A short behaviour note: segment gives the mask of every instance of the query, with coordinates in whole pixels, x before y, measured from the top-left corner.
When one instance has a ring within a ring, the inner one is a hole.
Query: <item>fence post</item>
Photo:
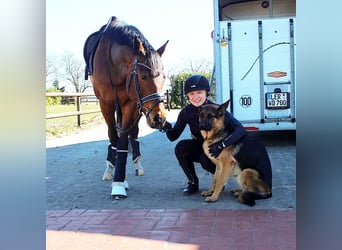
[[[80,106],[81,108],[80,102],[80,98],[81,100],[80,96],[76,96],[76,102],[77,110],[79,113],[81,109]],[[77,117],[77,123],[80,128],[81,125],[81,114],[78,114]]]
[[[168,88],[166,92],[167,100],[167,108],[169,112],[170,110],[170,94]]]

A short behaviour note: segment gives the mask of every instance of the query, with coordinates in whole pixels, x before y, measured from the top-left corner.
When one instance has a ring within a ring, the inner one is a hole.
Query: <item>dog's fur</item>
[[[199,113],[199,122],[201,133],[204,139],[203,148],[205,153],[216,165],[216,169],[210,189],[201,193],[202,196],[206,196],[205,202],[213,202],[217,200],[226,182],[230,176],[237,176],[237,181],[241,187],[241,190],[233,190],[231,191],[240,202],[254,207],[256,199],[263,199],[271,197],[272,173],[271,166],[266,149],[262,143],[248,138],[244,139],[236,145],[232,145],[224,148],[217,158],[212,157],[209,152],[209,146],[214,143],[219,141],[228,136],[228,132],[224,127],[224,119],[225,113],[230,101],[229,100],[221,105],[212,104],[208,104],[201,107]],[[261,174],[267,177],[261,178]]]

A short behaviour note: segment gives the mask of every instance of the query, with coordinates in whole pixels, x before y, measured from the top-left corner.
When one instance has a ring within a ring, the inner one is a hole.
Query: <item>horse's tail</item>
[[[239,201],[240,202],[247,205],[252,206],[256,205],[255,204],[255,200],[261,199],[265,199],[273,197],[271,192],[258,192],[242,191],[237,197]]]

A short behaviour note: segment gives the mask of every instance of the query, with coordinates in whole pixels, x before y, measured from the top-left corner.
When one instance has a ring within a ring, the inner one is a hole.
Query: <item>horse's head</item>
[[[161,57],[164,51],[168,41],[156,51],[150,49],[146,49],[138,40],[138,55],[135,56],[131,66],[132,66],[131,75],[128,85],[129,89],[134,86],[138,105],[139,112],[145,113],[147,124],[152,128],[161,128],[165,122],[166,118],[166,112],[163,100],[164,100],[163,93],[163,86],[166,78],[161,61]]]

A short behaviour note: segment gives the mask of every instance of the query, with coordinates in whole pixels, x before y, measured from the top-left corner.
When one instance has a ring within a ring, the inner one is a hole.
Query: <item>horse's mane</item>
[[[139,54],[139,44],[137,44],[137,40],[141,42],[145,50],[146,54],[146,59],[145,63],[152,68],[160,63],[160,60],[155,50],[139,29],[132,25],[129,25],[113,16],[112,22],[108,26],[107,31],[106,29],[105,34],[113,41],[121,45],[125,45],[132,49],[133,53],[137,55]]]

